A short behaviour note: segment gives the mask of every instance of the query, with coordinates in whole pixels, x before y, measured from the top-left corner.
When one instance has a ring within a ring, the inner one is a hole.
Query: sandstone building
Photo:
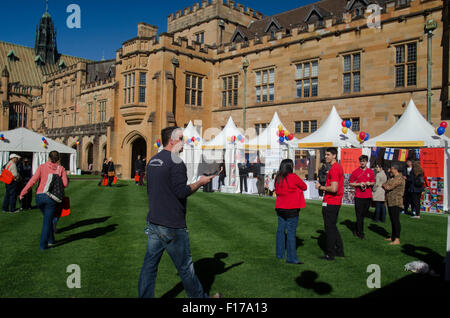
[[[142,22],[137,24],[137,37],[124,41],[113,60],[96,62],[57,54],[55,37],[43,41],[39,35],[42,28],[52,29],[51,16],[45,13],[38,28],[35,50],[0,41],[0,65],[1,73],[0,100],[2,104],[0,131],[23,125],[78,149],[80,169],[100,170],[103,157],[113,157],[123,178],[132,178],[135,158],[139,153],[149,158],[156,151],[152,146],[159,137],[160,130],[169,125],[186,126],[190,119],[206,139],[216,132],[210,128],[222,128],[231,115],[238,127],[244,127],[257,133],[268,124],[276,111],[287,128],[299,139],[316,130],[335,104],[341,117],[352,119],[354,131],[364,130],[374,137],[390,128],[403,112],[411,97],[423,115],[428,117],[427,103],[428,85],[431,89],[430,120],[435,124],[450,118],[449,87],[449,0],[324,0],[269,17],[232,0],[204,0],[168,16],[166,33],[159,34],[156,27]],[[429,43],[431,43],[431,81],[429,86],[427,72]]]

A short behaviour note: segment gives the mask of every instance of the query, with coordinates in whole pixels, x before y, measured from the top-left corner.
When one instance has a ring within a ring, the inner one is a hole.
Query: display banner
[[[341,151],[341,159],[340,164],[342,165],[344,173],[344,191],[343,204],[354,204],[355,189],[349,185],[349,179],[353,171],[360,166],[359,162],[359,158],[362,154],[362,149],[352,149],[343,148]]]
[[[421,197],[421,212],[444,213],[444,148],[426,148],[420,150],[420,162],[428,182],[429,187],[426,187]]]

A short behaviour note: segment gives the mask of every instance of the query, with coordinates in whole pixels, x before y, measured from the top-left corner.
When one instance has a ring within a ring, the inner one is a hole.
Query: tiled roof
[[[115,76],[115,60],[110,60],[106,61],[103,61],[91,63],[87,65],[87,75],[86,82],[89,83],[104,80],[110,78],[114,78]]]
[[[271,16],[266,16],[264,19],[256,21],[250,24],[248,28],[238,27],[242,34],[244,34],[249,40],[255,37],[264,35],[268,25],[273,17],[278,22],[283,29],[290,29],[303,26],[307,28],[307,24],[305,21],[313,9],[317,11],[323,18],[327,18],[333,15],[338,22],[343,19],[343,14],[345,13],[348,2],[347,0],[322,0],[308,5],[284,12]],[[378,4],[383,7],[388,0],[371,0],[365,2]]]
[[[9,82],[20,82],[20,84],[26,86],[41,87],[43,83],[44,77],[47,74],[53,73],[59,70],[59,61],[63,60],[68,67],[79,62],[92,62],[92,61],[67,55],[61,55],[57,64],[49,65],[37,66],[35,61],[36,56],[33,48],[23,46],[6,42],[0,41],[0,68],[2,71],[6,65],[9,72]],[[12,49],[16,58],[17,59],[12,60],[7,56]]]

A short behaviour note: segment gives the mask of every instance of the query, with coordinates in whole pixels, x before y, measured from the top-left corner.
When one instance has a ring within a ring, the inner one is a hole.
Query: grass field
[[[305,265],[292,265],[275,259],[275,236],[277,220],[274,210],[275,199],[252,196],[198,192],[189,198],[187,220],[193,257],[197,273],[206,290],[212,293],[221,292],[225,297],[257,298],[337,297],[388,296],[413,293],[411,288],[420,288],[421,293],[448,293],[448,285],[443,284],[444,265],[443,261],[446,253],[447,217],[426,214],[418,221],[405,215],[401,215],[402,233],[402,246],[388,246],[383,238],[390,233],[390,222],[376,224],[366,218],[365,227],[366,241],[354,238],[351,231],[355,218],[353,205],[341,207],[338,225],[344,242],[346,257],[330,263],[321,259],[325,242],[320,202],[308,201],[307,208],[301,211],[297,234],[298,256]],[[147,212],[146,187],[136,187],[132,181],[121,181],[113,188],[97,187],[98,178],[90,180],[72,179],[67,192],[71,200],[71,215],[61,219],[58,225],[60,233],[56,235],[57,247],[41,252],[38,247],[43,217],[38,209],[15,214],[0,213],[0,297],[97,297],[137,297],[137,283],[146,248],[145,219]],[[187,297],[168,254],[164,254],[159,268],[155,293],[155,297]],[[441,278],[404,272],[404,265],[415,260],[422,260],[429,264]],[[379,264],[381,272],[381,289],[370,289],[367,286],[369,264]],[[67,280],[71,273],[66,271],[70,264],[78,264],[81,275],[81,288],[68,289]],[[4,193],[4,186],[0,186],[0,198]]]

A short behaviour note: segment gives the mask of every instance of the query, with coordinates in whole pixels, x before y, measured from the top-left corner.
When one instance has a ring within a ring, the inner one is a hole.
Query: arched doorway
[[[130,177],[133,179],[135,175],[135,165],[138,155],[141,155],[141,158],[147,155],[147,144],[144,138],[140,137],[137,137],[132,143],[132,147],[131,145],[132,150],[131,163],[131,172]]]
[[[87,167],[89,171],[91,171],[93,170],[94,154],[94,148],[92,143],[89,143],[86,149],[87,158]]]

